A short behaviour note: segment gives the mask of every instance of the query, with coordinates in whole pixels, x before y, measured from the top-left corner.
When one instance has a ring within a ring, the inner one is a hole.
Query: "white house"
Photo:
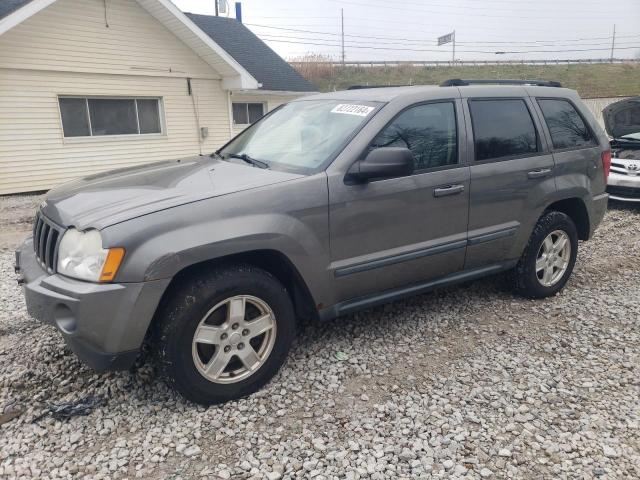
[[[234,19],[184,14],[168,0],[0,0],[0,194],[45,190],[65,181],[109,169],[213,151],[268,110],[315,89],[243,25]]]

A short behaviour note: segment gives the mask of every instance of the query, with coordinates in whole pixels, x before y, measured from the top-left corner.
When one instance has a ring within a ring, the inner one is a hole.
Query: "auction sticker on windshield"
[[[353,104],[339,104],[331,110],[331,113],[337,113],[354,115],[361,116],[366,116],[373,111],[375,107],[363,105]]]

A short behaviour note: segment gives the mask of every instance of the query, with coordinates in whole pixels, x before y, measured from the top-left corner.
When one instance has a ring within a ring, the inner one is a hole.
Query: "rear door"
[[[598,142],[596,134],[589,125],[584,116],[586,114],[591,115],[588,111],[580,112],[580,105],[585,110],[584,106],[572,99],[557,97],[537,97],[535,100],[545,124],[556,166],[556,183],[559,190],[569,196],[581,197],[604,192],[606,187],[604,177],[602,173],[602,148]]]
[[[469,269],[518,259],[550,195],[555,194],[554,161],[541,131],[541,125],[530,98],[519,88],[509,90],[510,95],[504,97],[505,89],[485,89],[465,100],[465,112],[471,132],[468,148],[471,178],[468,243],[465,268]],[[499,92],[501,97],[494,96]]]

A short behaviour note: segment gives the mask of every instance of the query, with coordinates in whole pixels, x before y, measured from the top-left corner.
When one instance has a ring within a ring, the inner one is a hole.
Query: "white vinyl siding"
[[[145,10],[134,0],[106,0],[106,22],[105,19],[105,2],[101,0],[59,0],[0,36],[0,68],[26,69],[154,76],[186,76],[208,78],[221,78],[218,74],[193,51]]]
[[[235,97],[222,87],[223,80],[208,56],[209,64],[152,15],[167,15],[157,11],[150,2],[140,1],[152,10],[151,14],[135,0],[58,0],[0,36],[0,194],[47,190],[63,182],[102,171],[156,161],[209,153],[217,149],[236,133],[230,114],[230,98]],[[161,99],[162,134],[64,137],[58,98],[67,96],[86,98],[95,97],[133,98],[140,97]],[[267,110],[297,96],[250,95],[238,101],[266,102]],[[230,69],[226,63],[219,68]]]
[[[186,78],[174,78],[42,72],[0,69],[0,194],[45,190],[65,181],[106,170],[154,161],[212,152],[229,139],[229,122],[226,93],[221,89],[219,80],[192,80],[193,97],[187,94]],[[113,96],[162,96],[165,116],[166,135],[144,135],[64,138],[58,104],[58,95]],[[209,136],[201,143],[198,127],[208,127]]]
[[[108,28],[105,23],[103,0],[60,0],[0,36],[0,194],[46,190],[66,181],[107,170],[150,162],[212,152],[228,140],[230,133],[228,93],[222,89],[220,75],[145,10],[134,0],[110,0],[106,1]],[[163,114],[163,134],[64,137],[58,98],[66,96],[85,97],[141,97],[161,99]],[[200,127],[208,129],[208,138],[201,140]],[[192,78],[190,96],[187,78]]]

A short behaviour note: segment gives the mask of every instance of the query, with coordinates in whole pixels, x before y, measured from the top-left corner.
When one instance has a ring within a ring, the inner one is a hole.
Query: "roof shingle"
[[[6,16],[30,2],[32,0],[0,0],[0,19]]]
[[[262,85],[261,90],[312,92],[317,90],[311,83],[306,80],[290,65],[246,27],[235,19],[231,18],[185,13],[193,22],[244,67]]]

